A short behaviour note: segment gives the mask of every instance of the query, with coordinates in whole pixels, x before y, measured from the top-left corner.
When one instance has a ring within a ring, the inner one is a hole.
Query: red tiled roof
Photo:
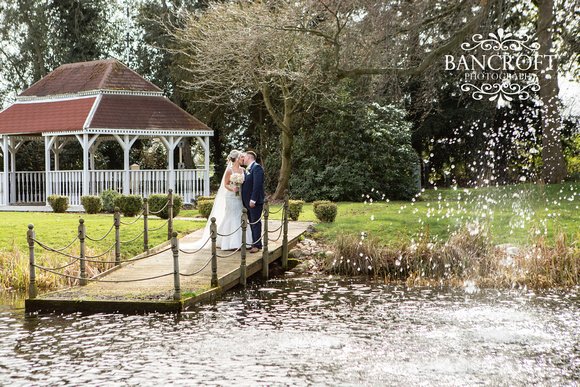
[[[211,129],[191,115],[164,97],[148,96],[118,95],[103,95],[98,107],[89,126],[91,128],[141,129],[162,130],[211,130]]]
[[[16,103],[0,113],[0,134],[18,134],[81,130],[92,107],[96,97],[51,102],[35,103]]]
[[[17,99],[16,103],[0,113],[0,134],[28,134],[50,132],[79,131],[91,129],[175,130],[179,131],[198,130],[206,131],[211,129],[163,96],[144,93],[133,93],[134,91],[157,92],[162,91],[116,60],[104,60],[63,65],[19,95],[27,98]],[[100,100],[89,123],[88,129],[84,127],[97,96],[84,96],[77,93],[91,90],[118,90],[118,93],[98,92]],[[71,94],[64,99],[50,97],[59,94]]]
[[[102,129],[172,130],[211,130],[210,128],[164,97],[158,96],[108,95],[103,95],[90,122],[89,128]],[[84,129],[84,125],[93,105],[95,97],[57,101],[29,103],[17,103],[0,113],[0,134],[25,134],[49,132],[80,131]]]
[[[20,96],[42,96],[72,93],[76,93],[84,91],[104,89],[115,90],[146,91],[161,92],[162,90],[150,82],[146,80],[120,62],[114,59],[108,59],[88,62],[75,63],[62,65],[21,93]]]

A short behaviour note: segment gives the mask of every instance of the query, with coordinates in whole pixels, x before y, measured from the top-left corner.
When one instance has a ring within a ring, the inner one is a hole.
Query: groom
[[[246,170],[245,179],[242,184],[241,191],[242,201],[244,206],[248,211],[248,219],[249,223],[253,223],[260,219],[262,212],[265,195],[264,184],[264,171],[261,165],[256,163],[256,154],[252,151],[247,151],[243,157],[243,164],[247,166]],[[250,226],[251,228],[253,243],[250,253],[257,253],[262,247],[261,235],[262,233],[262,225],[260,221]]]

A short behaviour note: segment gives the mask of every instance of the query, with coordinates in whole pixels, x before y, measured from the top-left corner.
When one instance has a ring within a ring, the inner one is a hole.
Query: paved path
[[[162,274],[172,274],[161,278],[135,282],[92,282],[85,286],[79,286],[72,289],[39,297],[47,299],[90,300],[172,300],[174,292],[173,263],[173,255],[171,249],[152,256],[132,263],[126,264],[102,278],[106,281],[130,281],[138,279],[147,278]],[[218,270],[219,286],[226,289],[239,281],[239,273],[234,273],[240,267],[241,255],[239,251],[228,258],[218,258]],[[184,274],[193,273],[205,265],[211,258],[211,243],[208,243],[204,249],[195,254],[185,254],[181,251],[179,258],[180,273]],[[197,294],[210,288],[211,280],[211,262],[203,271],[194,276],[180,276],[182,295],[191,292]],[[289,247],[294,246],[300,237],[312,223],[308,222],[289,222],[288,231]],[[275,250],[281,248],[282,242],[282,236],[277,240],[279,232],[270,233],[269,251],[270,255],[270,262],[278,257],[271,255]],[[179,240],[180,245],[197,241],[203,235],[203,228],[184,237]],[[247,252],[247,267],[258,266],[254,263],[262,260],[262,252],[251,254]],[[281,224],[280,220],[269,221],[269,230],[276,230]],[[218,249],[217,254],[224,256],[232,253],[232,251],[222,251]]]

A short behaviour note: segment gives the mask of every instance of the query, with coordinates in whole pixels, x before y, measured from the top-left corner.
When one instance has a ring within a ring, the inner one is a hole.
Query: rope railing
[[[111,232],[114,229],[115,225],[114,223],[109,230],[103,237],[96,239],[94,239],[90,237],[87,235],[85,235],[85,239],[86,238],[92,241],[96,242],[104,240]]]
[[[243,210],[240,226],[230,233],[226,234],[217,233],[217,226],[215,217],[210,220],[210,236],[199,249],[192,251],[186,251],[179,248],[177,233],[171,230],[172,225],[172,213],[173,199],[171,193],[165,206],[155,213],[159,213],[169,205],[169,218],[166,223],[171,233],[171,247],[149,254],[122,261],[126,263],[148,258],[172,250],[174,272],[135,279],[109,280],[98,278],[104,274],[99,274],[92,278],[87,278],[85,263],[111,264],[120,265],[120,244],[133,242],[143,235],[145,240],[144,251],[149,252],[147,244],[147,235],[150,230],[147,225],[148,212],[148,202],[144,199],[144,210],[137,220],[142,216],[144,220],[144,230],[133,239],[126,241],[120,241],[119,229],[121,225],[130,225],[137,222],[120,222],[120,213],[116,210],[113,226],[102,238],[94,239],[87,236],[83,218],[79,220],[79,231],[77,237],[68,245],[60,249],[55,249],[35,239],[34,225],[30,224],[27,234],[27,239],[29,246],[29,261],[30,273],[29,298],[36,298],[37,294],[36,277],[36,269],[45,271],[71,279],[78,280],[81,286],[85,285],[89,282],[104,282],[115,283],[144,281],[174,275],[174,300],[181,300],[181,294],[180,277],[189,277],[199,274],[211,264],[211,287],[218,287],[217,266],[217,259],[230,257],[241,251],[240,272],[240,284],[246,286],[246,259],[248,246],[254,246],[257,242],[262,242],[262,271],[264,278],[268,277],[269,254],[268,250],[269,234],[279,232],[276,242],[284,234],[284,240],[282,247],[282,263],[285,270],[287,266],[287,251],[288,223],[287,219],[288,197],[286,192],[284,205],[278,210],[271,212],[268,201],[264,201],[264,208],[259,219],[252,223],[248,222],[247,209]],[[196,271],[189,273],[180,273],[179,268],[179,253],[188,254],[194,254],[205,248],[211,240],[211,257]],[[74,260],[60,267],[50,268],[35,264],[35,244],[45,249],[70,257]],[[217,236],[226,237],[234,234],[241,229],[242,233],[242,245],[228,255],[217,255]],[[114,228],[116,232],[115,243],[106,251],[98,255],[91,256],[86,254],[85,238],[94,241],[100,241],[106,238]],[[251,242],[246,240],[247,227],[257,223],[264,219],[264,229],[257,241]],[[268,230],[268,220],[270,215],[283,212],[282,224],[274,230]],[[74,256],[61,251],[71,246],[76,240],[80,240],[80,256]],[[76,263],[80,261],[80,276],[58,272]],[[115,261],[94,260],[111,252],[115,248]]]
[[[121,224],[124,225],[131,225],[137,222],[144,214],[143,210],[139,215],[134,221],[130,222],[122,222],[121,220]]]
[[[144,231],[140,231],[142,232],[140,233],[134,238],[130,240],[126,241],[120,241],[119,243],[123,244],[130,243],[136,240],[141,237],[144,233],[146,231],[142,230]]]

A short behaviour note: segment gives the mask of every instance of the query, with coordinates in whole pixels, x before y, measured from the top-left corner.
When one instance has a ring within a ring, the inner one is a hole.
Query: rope
[[[162,228],[167,225],[169,220],[166,221],[166,222],[159,227],[154,229],[148,229],[148,231],[156,231]]]
[[[256,244],[261,241],[262,241],[263,237],[263,233],[260,238],[254,242],[250,243],[251,247],[252,246]]]
[[[217,233],[217,236],[225,237],[230,236],[237,232],[241,227],[243,225],[239,224],[241,225],[239,226],[232,232],[228,234],[223,234]]]
[[[249,223],[251,222],[249,222],[248,225],[252,225],[256,224],[262,220],[263,216],[263,211],[259,219],[254,222]]]
[[[94,242],[100,241],[107,237],[113,229],[115,225],[113,224],[109,230],[102,238],[98,239],[94,239],[90,237],[87,235],[85,235],[86,238],[92,241],[96,241]]]
[[[153,256],[160,254],[167,251],[171,249],[171,247],[169,247],[165,249],[158,252],[141,257],[137,258],[133,258],[126,260],[122,260],[121,263],[128,263],[133,262],[152,257]],[[85,259],[86,262],[99,263],[105,263],[116,264],[120,262],[118,261],[109,261],[91,260]]]
[[[215,255],[219,258],[226,258],[231,256],[238,252],[241,248],[241,246],[239,247],[231,253],[227,255],[219,255],[217,254]]]
[[[46,268],[35,264],[34,266],[39,268],[40,269],[48,271],[49,270],[61,270],[77,262],[80,258],[76,258],[78,259],[75,259],[71,262],[63,266],[54,268]]]
[[[133,239],[128,241],[120,241],[118,242],[122,244],[125,243],[129,243],[134,241],[143,235],[145,231],[144,230]]]
[[[206,241],[198,250],[190,252],[180,249],[178,250],[186,254],[194,254],[202,250],[207,244],[210,241],[211,237],[208,237],[208,239]]]
[[[169,204],[169,200],[167,200],[165,205],[159,210],[154,212],[152,211],[149,212],[149,213],[154,215],[158,214],[166,208]]]
[[[120,222],[121,224],[126,225],[130,225],[136,223],[142,216],[144,212],[142,211],[141,213],[134,221],[126,223],[121,221]]]
[[[282,236],[283,222],[282,222],[281,226],[277,229],[271,232],[274,232],[278,230],[279,230],[279,234],[277,238],[275,239],[270,239],[270,241],[274,242],[279,240],[281,237]]]
[[[102,256],[103,256],[108,253],[115,247],[115,242],[108,250],[101,254],[94,256],[86,256],[86,258],[98,258]],[[85,259],[85,261],[98,263],[102,263],[104,261],[93,261]]]
[[[66,246],[59,249],[55,249],[51,247],[50,247],[43,243],[34,239],[33,240],[46,249],[49,250],[57,252],[64,250],[69,247],[79,238],[80,234],[80,232],[73,240],[72,242],[71,242]]]
[[[269,233],[273,233],[277,232],[277,231],[282,229],[283,225],[283,222],[279,227],[275,229],[270,231],[269,229],[268,232]]]
[[[52,270],[48,269],[44,269],[44,270],[56,275],[58,275],[69,278],[79,280],[83,280],[95,282],[112,283],[123,283],[143,281],[155,279],[175,274],[173,272],[165,274],[144,278],[131,280],[103,280],[96,278],[83,278],[56,272]],[[40,266],[34,265],[36,268],[43,269]]]
[[[35,239],[31,239],[35,242],[40,246],[49,251],[51,251],[73,259],[80,259],[80,257],[75,256],[65,253],[61,252],[63,251],[56,250],[48,246],[47,246],[40,242]]]
[[[180,275],[185,277],[192,276],[198,274],[206,268],[211,261],[212,259],[210,256],[210,258],[198,271],[191,273],[187,274],[179,273]]]
[[[282,205],[278,210],[274,211],[270,211],[270,214],[276,214],[282,210],[283,210],[284,207]]]

